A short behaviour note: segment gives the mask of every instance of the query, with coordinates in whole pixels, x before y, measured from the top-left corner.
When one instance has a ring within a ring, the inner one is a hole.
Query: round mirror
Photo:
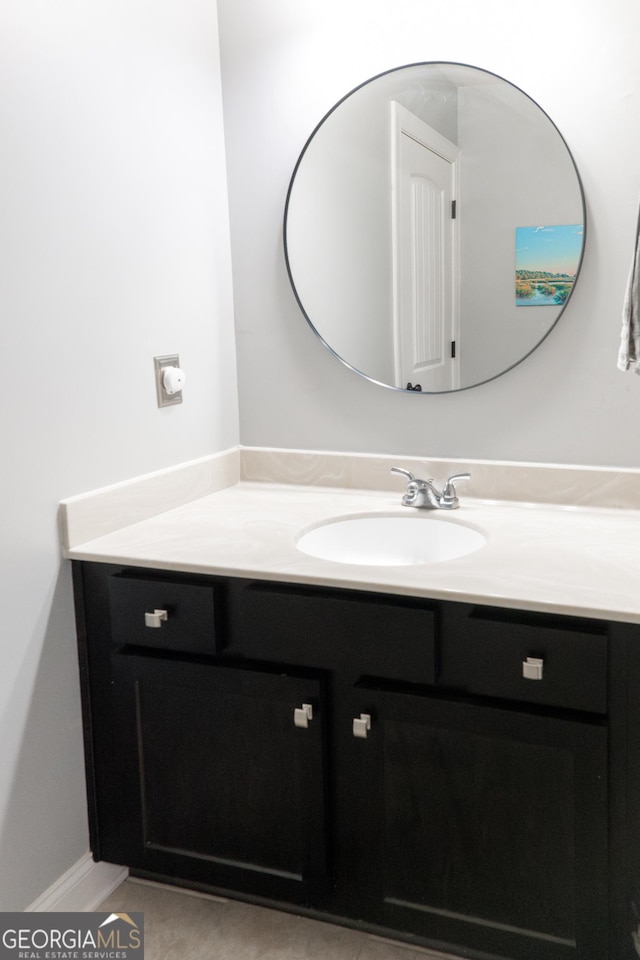
[[[519,88],[490,72],[458,63],[431,62],[399,67],[367,81],[343,98],[320,122],[305,145],[292,176],[286,203],[284,230],[287,269],[298,303],[314,331],[338,358],[361,375],[391,388],[432,393],[465,389],[493,379],[523,360],[549,333],[568,302],[577,280],[584,245],[585,211],[581,180],[565,141],[547,114]]]

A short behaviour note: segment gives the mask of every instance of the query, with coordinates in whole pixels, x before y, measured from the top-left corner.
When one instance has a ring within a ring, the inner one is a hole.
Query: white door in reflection
[[[419,386],[425,392],[453,390],[459,386],[459,360],[460,348],[457,317],[457,291],[456,221],[453,202],[456,197],[458,148],[399,104],[393,103],[392,119],[393,274],[394,280],[394,342],[396,386],[403,388]]]

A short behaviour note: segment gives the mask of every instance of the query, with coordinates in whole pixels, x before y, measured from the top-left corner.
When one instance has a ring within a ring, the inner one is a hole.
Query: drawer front
[[[214,586],[154,578],[116,574],[109,579],[109,591],[113,642],[120,646],[126,644],[193,653],[216,653],[215,605]]]
[[[460,618],[443,642],[440,684],[470,693],[603,714],[607,712],[607,634],[606,625],[559,617],[479,608],[474,608],[466,617]]]
[[[286,586],[246,581],[232,600],[235,622],[240,625],[237,638],[237,652],[249,657],[345,671],[352,673],[426,684],[434,684],[436,669],[436,616],[434,608],[424,602],[381,595]]]

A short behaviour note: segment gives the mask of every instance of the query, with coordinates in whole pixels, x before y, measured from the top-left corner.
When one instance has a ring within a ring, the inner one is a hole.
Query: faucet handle
[[[466,473],[454,474],[447,479],[443,489],[442,498],[444,501],[449,502],[456,501],[457,497],[454,483],[463,480],[467,480],[471,478],[471,474],[467,472]]]
[[[415,476],[412,472],[400,467],[391,467],[391,473],[393,473],[405,476],[410,482],[415,480]]]

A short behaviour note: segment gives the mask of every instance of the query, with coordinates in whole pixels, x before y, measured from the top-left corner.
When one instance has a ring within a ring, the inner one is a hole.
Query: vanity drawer
[[[436,673],[436,614],[434,606],[422,601],[351,591],[338,591],[254,582],[246,582],[232,602],[241,628],[241,651],[244,656],[326,669],[344,670],[352,674],[373,676],[433,685]]]
[[[216,653],[216,615],[215,590],[213,584],[199,584],[155,577],[134,576],[123,573],[113,575],[109,581],[109,594],[113,642],[119,645],[126,644],[193,653]]]
[[[443,644],[440,684],[475,694],[604,714],[607,710],[607,625],[567,617],[475,607],[465,617],[460,619]]]

